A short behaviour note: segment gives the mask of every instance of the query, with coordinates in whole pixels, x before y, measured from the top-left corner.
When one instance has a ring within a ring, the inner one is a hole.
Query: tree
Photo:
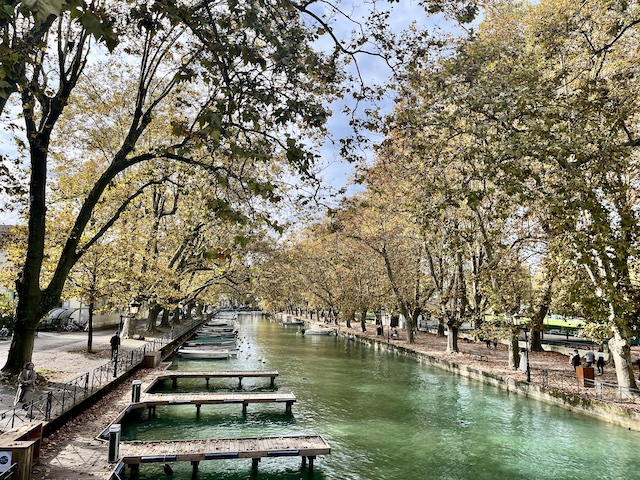
[[[42,316],[59,301],[66,279],[73,266],[116,222],[153,181],[143,182],[134,189],[121,191],[120,203],[112,205],[111,215],[95,228],[96,234],[88,240],[84,234],[97,206],[103,206],[104,197],[133,167],[161,160],[186,164],[210,176],[213,182],[224,182],[233,177],[245,185],[247,193],[267,198],[275,196],[273,188],[248,173],[247,167],[286,161],[305,177],[314,158],[291,132],[320,131],[327,114],[320,102],[335,91],[332,87],[338,79],[336,57],[315,52],[310,48],[318,33],[301,21],[305,9],[288,3],[277,8],[253,2],[212,10],[208,1],[191,6],[167,2],[109,5],[111,17],[119,27],[121,41],[115,52],[124,68],[110,75],[112,82],[98,82],[100,76],[86,76],[88,70],[100,75],[100,68],[92,68],[94,46],[90,40],[96,25],[75,22],[77,11],[63,12],[56,17],[36,50],[26,52],[28,68],[13,70],[12,78],[20,95],[30,165],[27,248],[17,288],[16,331],[3,372],[14,373],[31,357],[35,327]],[[50,149],[67,106],[73,104],[77,86],[91,81],[98,97],[106,99],[123,93],[125,121],[114,123],[109,111],[87,111],[85,127],[76,133],[80,141],[91,129],[100,127],[88,119],[100,119],[113,131],[108,149],[94,149],[92,144],[78,142],[79,149],[64,153],[75,158],[80,169],[83,157],[94,161],[94,178],[80,201],[47,283],[42,282],[43,263],[46,255],[47,201],[47,173],[52,161]],[[149,131],[168,121],[172,134],[157,142],[145,142]],[[181,111],[181,117],[167,115],[172,111]]]

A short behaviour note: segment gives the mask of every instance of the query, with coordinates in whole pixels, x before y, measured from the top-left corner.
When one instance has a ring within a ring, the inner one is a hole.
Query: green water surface
[[[240,353],[237,359],[188,361],[176,358],[173,367],[180,370],[210,370],[277,369],[281,375],[276,381],[277,391],[294,393],[297,397],[292,416],[285,413],[283,404],[249,404],[247,417],[243,419],[240,405],[204,405],[197,419],[194,406],[158,407],[156,419],[133,418],[123,425],[123,440],[154,440],[302,434],[321,434],[332,447],[332,454],[316,459],[314,478],[335,480],[488,479],[640,479],[640,434],[518,396],[391,354],[339,338],[322,336],[304,337],[298,327],[285,327],[249,314],[240,316]],[[250,460],[201,461],[198,478],[252,479]],[[261,460],[257,479],[307,479],[298,457]],[[160,464],[148,464],[141,467],[141,479],[167,478]],[[206,392],[204,380],[180,380],[178,391]],[[269,379],[243,379],[243,390],[269,390]],[[232,391],[238,387],[235,379],[212,381],[208,391]],[[191,466],[187,463],[173,463],[174,478],[191,478]]]

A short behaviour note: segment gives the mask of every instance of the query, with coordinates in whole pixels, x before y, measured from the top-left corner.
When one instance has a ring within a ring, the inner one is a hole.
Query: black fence
[[[532,370],[532,382],[539,383],[544,387],[553,390],[589,399],[627,406],[632,405],[640,405],[640,390],[620,386],[616,384],[609,383],[596,379],[584,378],[580,378],[575,374],[569,374],[565,372],[546,370]]]
[[[133,350],[125,352],[121,351],[109,362],[91,371],[74,378],[68,382],[56,386],[46,393],[37,396],[27,404],[14,407],[0,414],[0,432],[4,432],[30,420],[40,420],[47,421],[60,416],[119,377],[127,374],[130,370],[139,366],[147,353],[159,351],[164,347],[204,322],[206,318],[198,318],[185,325],[172,329],[161,337],[150,340],[144,345]]]

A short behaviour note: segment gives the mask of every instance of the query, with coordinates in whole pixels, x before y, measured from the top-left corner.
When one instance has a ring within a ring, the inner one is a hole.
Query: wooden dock
[[[182,372],[166,372],[159,375],[156,378],[145,390],[147,392],[155,386],[157,382],[170,379],[172,383],[172,388],[176,389],[178,379],[187,378],[204,378],[206,381],[206,385],[208,388],[210,379],[223,378],[237,378],[239,382],[238,388],[242,388],[242,382],[243,378],[257,378],[268,377],[272,380],[270,384],[271,388],[275,388],[275,378],[279,376],[279,372],[275,370],[269,371],[264,371],[258,370],[256,371],[212,371],[190,372],[180,371]]]
[[[196,406],[198,416],[200,413],[200,409],[202,405],[220,404],[242,404],[242,415],[246,416],[248,403],[286,403],[286,413],[292,413],[292,405],[296,400],[294,393],[262,392],[239,392],[237,393],[216,393],[194,394],[145,394],[139,402],[131,403],[129,409],[147,408],[149,412],[149,417],[153,416],[157,406],[167,406],[191,404]]]
[[[191,461],[194,478],[200,461],[226,459],[251,459],[253,472],[257,473],[258,464],[261,458],[266,458],[286,456],[301,456],[304,464],[309,460],[309,474],[313,474],[313,462],[316,456],[331,454],[331,448],[322,436],[283,436],[281,437],[268,437],[167,441],[143,442],[139,441],[129,442],[120,442],[119,447],[121,461],[130,467],[131,476],[134,480],[139,474],[139,464],[157,462],[164,463],[184,461]]]

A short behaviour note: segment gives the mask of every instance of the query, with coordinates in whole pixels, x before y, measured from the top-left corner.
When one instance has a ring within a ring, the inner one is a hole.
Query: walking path
[[[114,419],[131,401],[131,383],[126,381],[97,401],[89,408],[71,420],[43,441],[39,464],[33,470],[33,479],[106,479],[112,467],[106,462],[108,445],[96,439],[109,423],[109,419]],[[438,359],[490,372],[496,378],[525,382],[525,373],[507,368],[507,346],[499,344],[496,348],[487,349],[484,343],[459,341],[460,354],[446,354],[446,338],[421,332],[417,333],[415,343],[408,345],[403,330],[399,339],[390,339],[388,343],[401,350],[414,350]],[[86,333],[62,333],[68,342],[55,343],[56,347],[43,350],[36,349],[33,357],[38,371],[54,378],[58,381],[74,377],[109,361],[110,352],[108,339],[113,332],[98,333],[94,339],[94,348],[99,351],[94,354],[83,353],[72,340],[86,338]],[[531,352],[530,359],[533,381],[537,380],[543,370],[558,372],[570,376],[574,374],[567,355],[555,352]],[[343,323],[340,328],[342,334],[360,338],[364,341],[379,342],[379,346],[386,348],[387,336],[376,336],[374,326],[368,326],[367,332],[360,332],[359,324],[353,325],[358,328],[345,329]],[[157,368],[139,370],[135,377],[146,384],[165,368],[164,364]],[[608,365],[602,378],[607,382],[615,382],[615,376],[612,368]],[[122,348],[136,348],[140,343],[135,340],[124,340]],[[0,362],[5,352],[5,344],[0,344]],[[639,349],[634,349],[634,358],[639,358]],[[469,352],[483,353],[483,359]],[[70,351],[67,343],[73,346]]]

